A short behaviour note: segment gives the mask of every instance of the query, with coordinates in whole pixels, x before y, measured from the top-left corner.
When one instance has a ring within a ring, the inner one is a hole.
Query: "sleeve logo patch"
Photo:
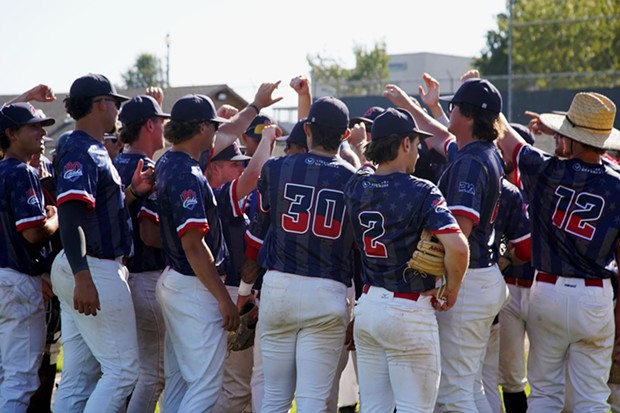
[[[432,203],[432,207],[433,207],[435,211],[446,210],[448,210],[447,205],[447,204],[443,198],[439,199],[435,199]]]
[[[458,192],[465,193],[476,196],[475,186],[472,183],[460,181],[459,184],[458,188]]]
[[[27,202],[28,204],[33,206],[38,204],[39,202],[34,189],[32,188],[31,188],[27,190]]]
[[[181,193],[182,207],[190,210],[194,210],[193,209],[198,202],[196,196],[195,192],[191,189],[186,190]]]
[[[63,178],[70,181],[70,182],[74,182],[78,180],[83,175],[82,171],[82,167],[80,162],[76,161],[77,162],[69,162],[65,164]]]

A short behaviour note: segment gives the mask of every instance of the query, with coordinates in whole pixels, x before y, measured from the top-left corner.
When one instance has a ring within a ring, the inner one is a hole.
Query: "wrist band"
[[[136,198],[141,198],[141,194],[140,196],[130,184],[128,187],[128,189],[129,191],[132,196]]]
[[[247,106],[250,107],[254,109],[256,111],[257,115],[260,113],[260,110],[257,105],[256,105],[252,103]]]
[[[250,284],[240,280],[240,284],[238,290],[238,295],[241,296],[248,296],[250,295],[252,290],[253,284]]]

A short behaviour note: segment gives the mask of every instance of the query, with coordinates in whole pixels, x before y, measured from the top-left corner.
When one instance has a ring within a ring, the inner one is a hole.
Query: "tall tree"
[[[355,45],[353,49],[356,63],[354,68],[350,69],[345,68],[342,63],[336,59],[318,54],[313,56],[307,55],[307,61],[311,68],[313,84],[327,85],[333,88],[333,93],[338,96],[352,96],[380,94],[386,81],[389,77],[388,63],[389,59],[384,42],[376,42],[371,50],[361,45]]]
[[[513,0],[513,72],[517,80],[514,88],[541,88],[610,86],[620,84],[618,73],[620,65],[620,4],[617,0]],[[498,15],[498,29],[488,32],[486,48],[474,64],[484,75],[507,74],[508,23],[506,15]]]
[[[143,88],[153,86],[165,87],[165,79],[162,67],[161,61],[157,56],[147,53],[143,53],[138,56],[134,65],[121,75],[127,88]]]

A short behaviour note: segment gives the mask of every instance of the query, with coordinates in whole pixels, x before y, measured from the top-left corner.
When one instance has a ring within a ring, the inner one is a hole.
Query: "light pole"
[[[170,35],[171,34],[167,33],[165,39],[166,46],[167,50],[166,59],[166,87],[169,88],[170,86],[170,48],[171,42]]]

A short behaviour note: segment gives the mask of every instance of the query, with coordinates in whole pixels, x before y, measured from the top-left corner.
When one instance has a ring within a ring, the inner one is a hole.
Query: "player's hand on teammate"
[[[147,87],[145,91],[146,95],[153,97],[161,107],[163,107],[164,95],[163,89],[159,87],[150,86],[152,87]]]
[[[131,183],[132,189],[140,196],[144,196],[148,194],[152,191],[154,184],[154,169],[151,164],[144,171],[144,161],[140,159],[132,177]]]
[[[240,316],[239,311],[235,305],[229,298],[228,300],[224,300],[218,304],[220,313],[223,319],[222,322],[222,327],[227,331],[236,331],[239,326],[240,322]]]
[[[91,315],[96,316],[99,309],[100,311],[100,303],[97,289],[93,281],[89,270],[83,270],[74,275],[75,282],[74,293],[74,309],[80,313],[86,315]]]
[[[24,101],[50,102],[52,102],[56,100],[53,90],[48,86],[44,84],[40,84],[25,92],[24,97]]]
[[[267,124],[269,125],[265,125],[264,129],[262,130],[261,139],[266,138],[269,142],[273,142],[277,139],[275,138],[282,136],[282,131],[277,125],[273,124]]]
[[[228,104],[225,104],[219,107],[217,111],[217,116],[227,119],[230,119],[236,115],[239,111],[240,110],[233,106]]]
[[[257,91],[255,95],[254,101],[252,103],[257,106],[259,110],[272,105],[282,100],[283,98],[282,96],[278,97],[273,97],[273,93],[280,85],[281,81],[278,81],[274,83],[262,83]]]
[[[300,75],[291,79],[289,86],[299,95],[310,95],[310,81],[306,76]]]

